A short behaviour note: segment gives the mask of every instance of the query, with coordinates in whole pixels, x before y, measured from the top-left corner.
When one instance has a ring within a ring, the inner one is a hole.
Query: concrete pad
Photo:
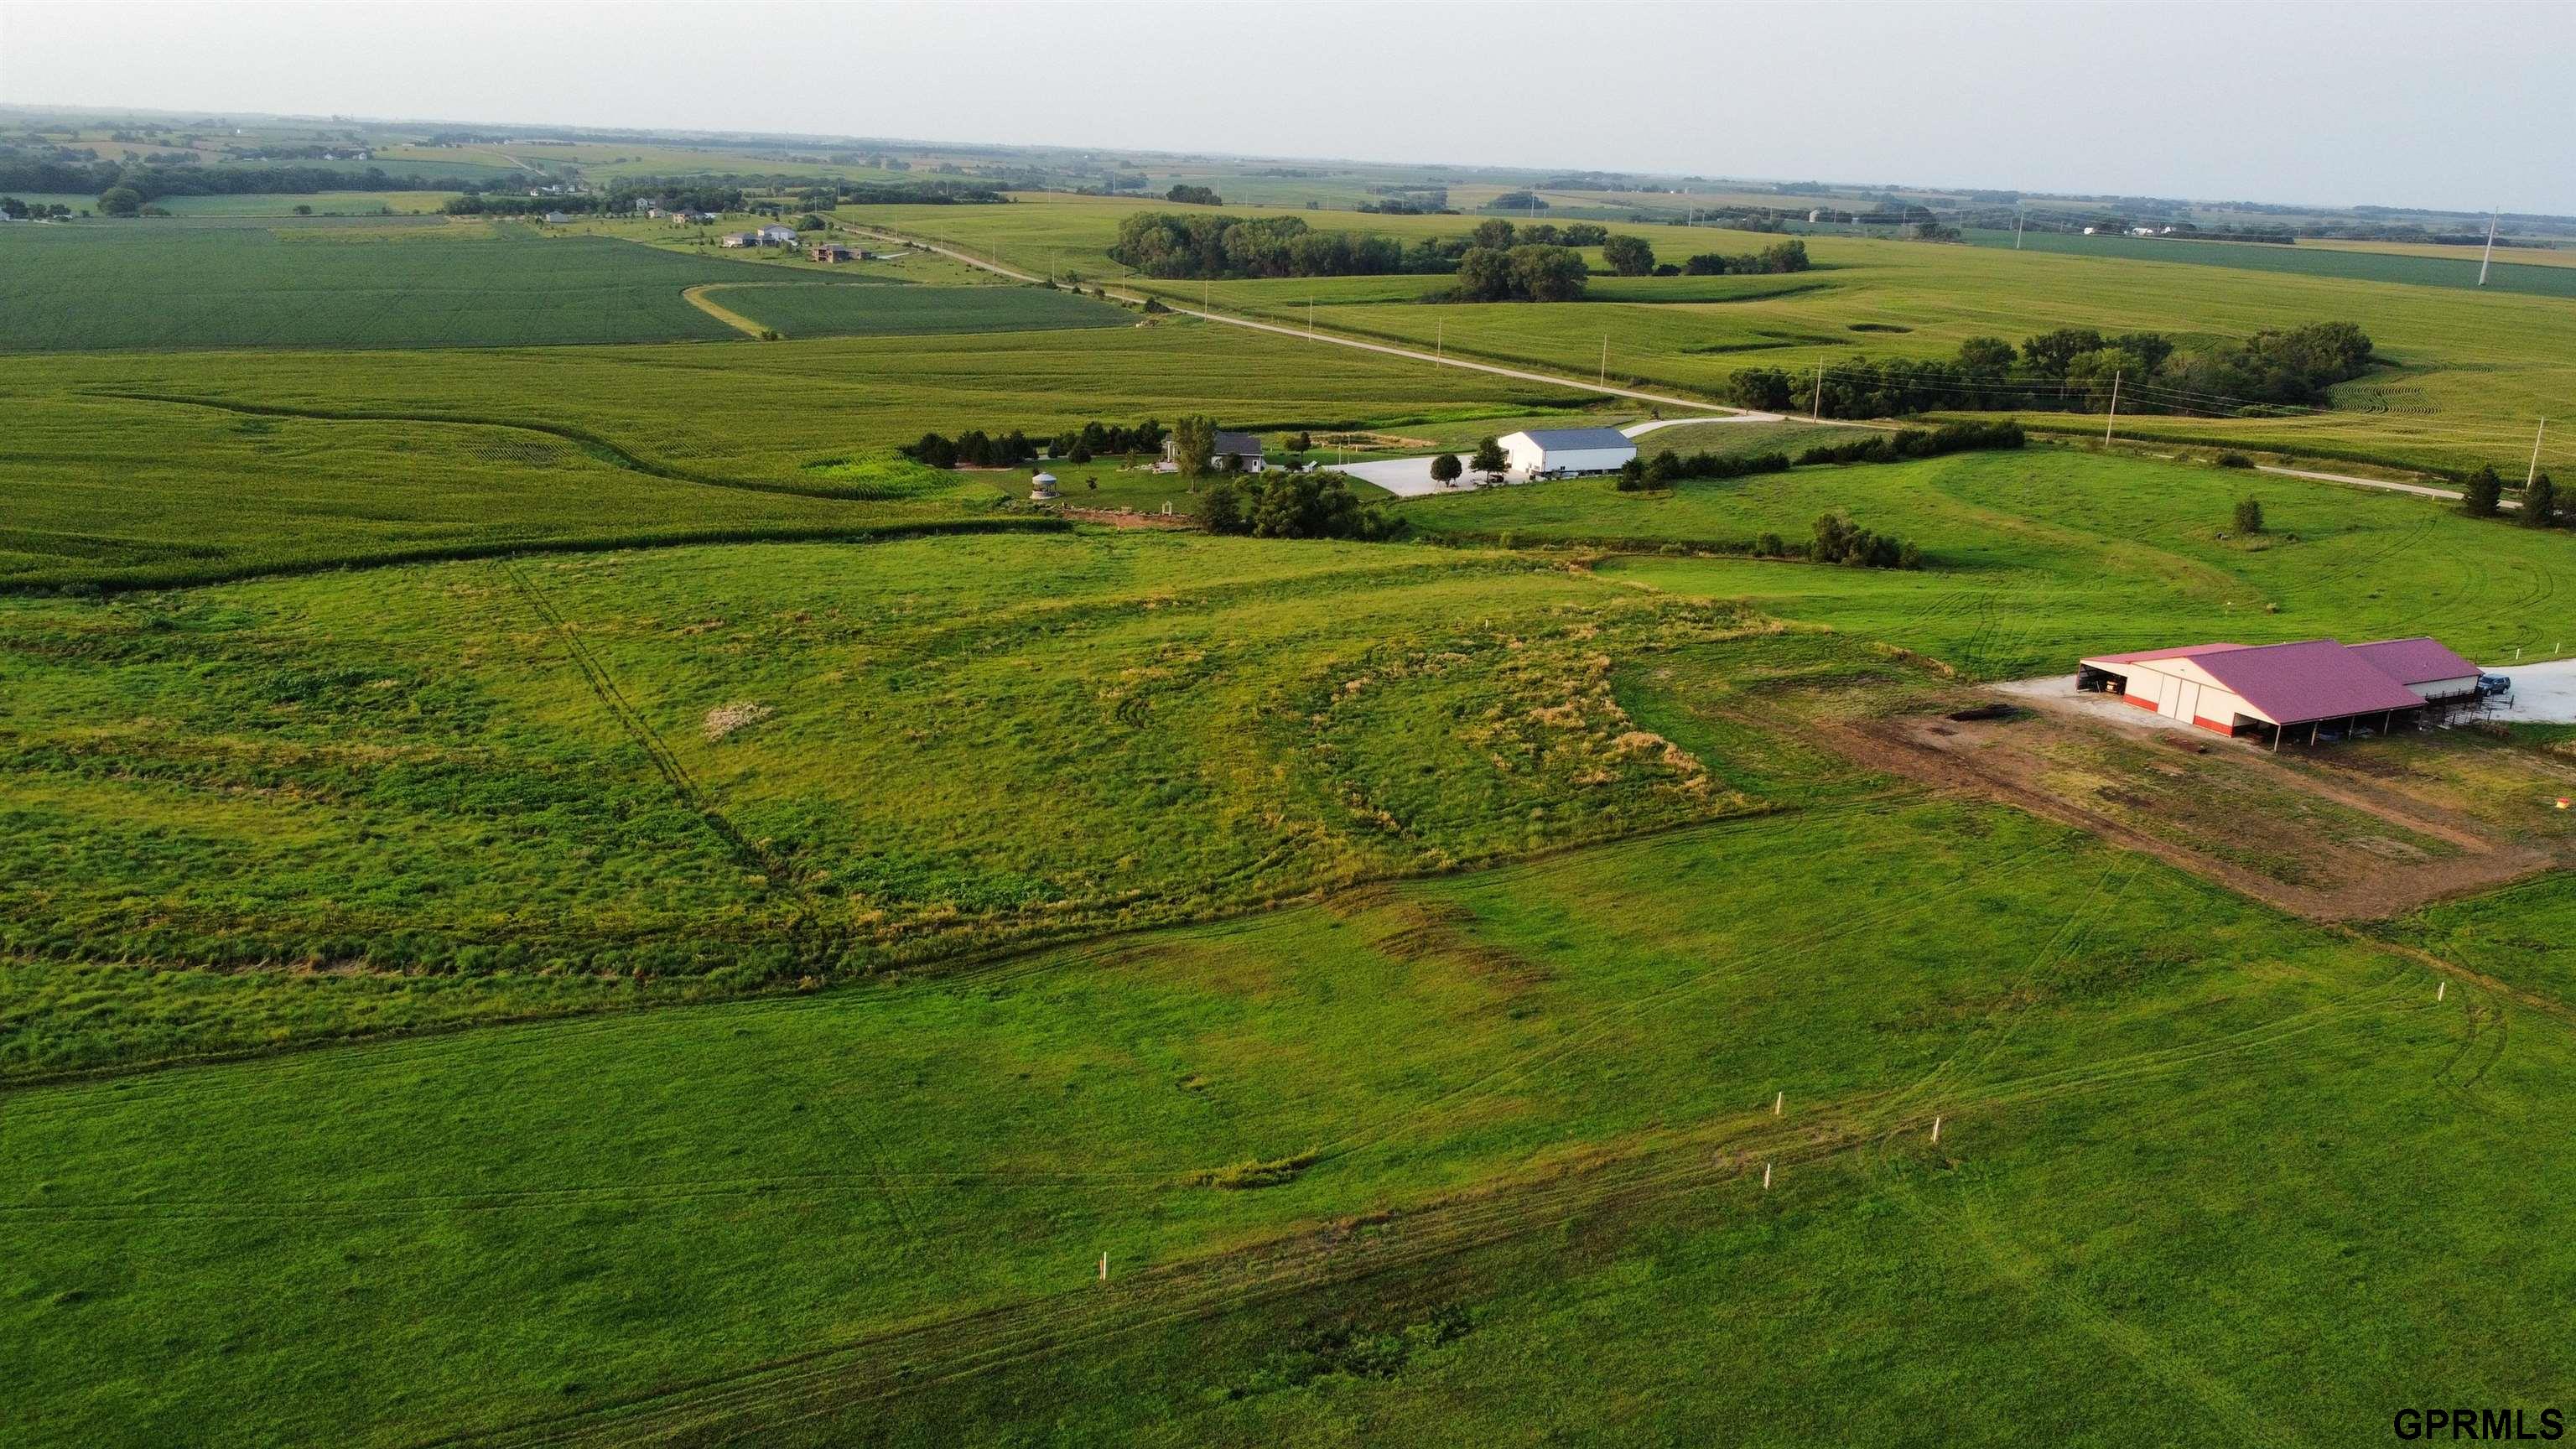
[[[2508,676],[2513,681],[2512,701],[2495,709],[2490,717],[2509,722],[2546,723],[2576,723],[2576,659],[2481,665],[2486,672]]]

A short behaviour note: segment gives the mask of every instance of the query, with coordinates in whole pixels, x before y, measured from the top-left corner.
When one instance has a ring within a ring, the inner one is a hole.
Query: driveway
[[[1469,491],[1483,485],[1481,476],[1471,471],[1446,488],[1430,478],[1431,455],[1342,465],[1337,470],[1384,488],[1399,497],[1408,498]],[[1634,423],[1619,430],[1632,439],[1671,426],[1777,422],[1785,420],[1780,414],[1752,412],[1718,416],[1690,416]],[[1529,481],[1517,475],[1505,474],[1501,482],[1514,483]],[[1458,455],[1463,463],[1469,453],[1463,449]]]
[[[2492,717],[2511,722],[2546,723],[2576,723],[2576,659],[2484,665],[2486,672],[2507,675],[2514,683],[2511,703],[2498,707]]]

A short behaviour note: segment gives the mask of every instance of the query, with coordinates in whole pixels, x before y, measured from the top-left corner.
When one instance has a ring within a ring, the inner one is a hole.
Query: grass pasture
[[[2361,1438],[2419,1398],[2545,1399],[2576,1372],[2560,1339],[2488,1331],[2570,1276],[2567,1166],[2514,1122],[2576,1087],[2565,1024],[2461,989],[2440,1007],[2422,970],[1991,806],[1878,800],[1719,827],[1212,928],[1058,953],[985,978],[492,1032],[19,1092],[0,1131],[0,1220],[13,1248],[5,1313],[32,1422],[47,1439],[266,1439],[752,1433],[769,1443],[954,1442],[1010,1435],[1043,1400],[1059,1443],[1278,1443],[1451,1441],[1462,1428],[1559,1423],[1627,1439],[1763,1407],[1749,1441],[2102,1439],[2152,1413],[2166,1442],[2219,1445],[2293,1401],[2304,1443]],[[2131,948],[2179,915],[2200,928],[2192,951]],[[1248,1162],[1280,1163],[1233,1191],[1206,1183]],[[950,1376],[1011,1345],[988,1377]],[[422,1311],[472,1298],[509,1313]],[[2511,1275],[2462,1268],[2503,1252]],[[2484,1191],[2435,1190],[2465,1169]]]
[[[5,606],[8,869],[0,872],[0,948],[34,960],[352,966],[384,974],[492,975],[494,1011],[519,1009],[530,977],[704,980],[735,990],[1257,907],[1306,893],[1742,812],[1758,802],[1713,768],[1635,738],[1608,685],[1611,665],[1765,628],[1726,609],[1609,590],[1547,563],[1443,550],[1317,545],[1292,551],[1193,536],[1117,534],[703,548],[336,574],[97,604],[28,601]],[[19,1065],[89,1051],[91,1033],[30,1024]],[[1319,629],[1320,599],[1352,601]]]
[[[2559,650],[2572,541],[2410,497],[2064,445],[1622,491],[1592,478],[1389,502],[1419,536],[1373,545],[1079,525],[1025,504],[1026,470],[932,471],[893,452],[918,436],[1211,415],[1223,427],[1405,456],[1545,422],[1629,423],[1642,404],[1001,283],[937,286],[955,263],[833,269],[717,256],[671,228],[230,217],[0,230],[0,417],[0,1200],[0,1444],[1344,1446],[1481,1444],[2334,1445],[2380,1441],[2402,1406],[2563,1406],[2576,1386],[2576,1170],[2555,1133],[2576,1079],[2576,926],[2573,728],[2407,732],[2304,762],[1963,705],[2088,652],[2180,641],[2433,633],[2480,659]],[[2194,265],[1824,237],[1802,277],[1603,279],[1579,305],[1425,306],[1421,277],[1210,285],[1226,308],[1590,375],[1609,331],[1611,370],[1710,388],[1737,365],[1904,352],[2070,323],[2204,332],[2353,315],[2393,359],[2317,443],[2440,461],[2576,375],[2563,299]],[[1132,201],[918,209],[1031,269],[1075,266]],[[1922,546],[1927,569],[1881,572],[1744,556],[1833,509]],[[440,147],[456,165],[767,169],[746,147]],[[1662,427],[1641,448],[1752,454],[1854,435],[1798,420]],[[1099,461],[1055,466],[1069,503],[1156,508],[1183,485]],[[1165,158],[1242,196],[1358,195],[1382,173],[1254,177],[1239,162]],[[1647,227],[1660,253],[1769,241]],[[687,303],[694,291],[787,338],[755,342]],[[1308,220],[1454,234],[1476,216]],[[2249,494],[2270,530],[2231,537]]]
[[[2556,622],[2558,590],[2576,587],[2576,541],[2461,515],[2433,501],[2235,471],[2049,447],[1881,465],[1806,468],[1738,480],[1686,482],[1664,492],[1619,494],[1608,479],[1580,479],[1406,501],[1403,515],[1426,532],[1521,543],[1584,542],[1634,555],[1604,566],[1609,575],[1707,597],[1752,599],[1765,610],[1909,647],[1983,679],[2070,671],[2078,654],[2208,637],[2259,643],[2329,634],[2351,640],[2432,632],[2477,660],[2543,657],[2576,635]],[[1766,530],[1800,543],[1819,515],[1833,510],[1922,546],[1930,566],[1918,573],[1820,568],[1760,560],[1653,556],[1656,550],[1741,549]],[[2264,503],[2267,536],[2227,539],[2234,501],[2249,495]]]

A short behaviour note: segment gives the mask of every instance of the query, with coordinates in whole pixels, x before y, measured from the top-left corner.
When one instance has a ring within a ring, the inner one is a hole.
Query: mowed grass
[[[1402,516],[1429,533],[1528,543],[1584,543],[1633,555],[1602,565],[1606,575],[1698,596],[1750,600],[1763,609],[1915,649],[1982,679],[2071,671],[2079,654],[2219,639],[2258,643],[2329,635],[2351,640],[2429,633],[2487,663],[2553,654],[2576,634],[2557,622],[2576,579],[2576,538],[2464,517],[2440,502],[2235,470],[2037,446],[1898,464],[1806,468],[1738,480],[1685,482],[1668,491],[1620,494],[1607,479],[1561,481],[1404,502]],[[1803,543],[1818,516],[1834,510],[1923,547],[1928,567],[1918,572],[1855,570],[1746,559],[1651,556],[1658,551],[1743,550],[1765,531]],[[2265,507],[2267,534],[2231,537],[2234,502],[2250,495]]]
[[[693,284],[756,279],[760,275],[728,261],[587,238],[539,240],[525,227],[474,234],[428,233],[401,239],[314,223],[284,232],[258,227],[137,226],[12,227],[0,232],[0,310],[13,320],[0,349],[25,352],[122,349],[418,347],[737,339],[740,334],[683,301],[680,291]]]
[[[1447,550],[1099,533],[710,548],[376,570],[91,603],[0,603],[0,654],[11,683],[0,716],[0,952],[36,962],[132,961],[134,968],[22,977],[5,1060],[16,1071],[216,1050],[396,1025],[445,1019],[793,985],[1105,931],[1241,911],[1371,880],[1425,873],[1760,809],[1759,793],[1634,724],[1613,692],[1613,670],[1774,626],[1731,609],[1609,588],[1543,561]],[[258,968],[165,993],[152,967]],[[338,1022],[300,1017],[336,997],[351,1001]],[[460,1002],[453,976],[488,979]]]
[[[23,461],[0,449],[0,484],[20,506],[0,526],[67,535],[55,567],[78,561],[86,538],[139,523],[143,538],[276,547],[274,504],[241,469],[258,456],[230,443],[191,465],[191,451],[170,451],[152,489],[132,489],[124,474],[166,448],[154,431],[168,412],[98,406],[96,393],[142,394],[338,420],[421,421],[567,430],[639,461],[698,479],[834,492],[847,485],[816,466],[881,456],[930,432],[1025,430],[1041,438],[1094,419],[1124,423],[1206,412],[1230,427],[1262,431],[1515,420],[1582,400],[1540,385],[1353,353],[1318,367],[1310,343],[1168,319],[1156,326],[754,343],[727,329],[739,345],[0,357],[0,396],[32,417],[78,415],[101,459],[84,459],[77,427],[41,423],[42,456]],[[351,469],[340,486],[353,507],[387,484]],[[481,519],[483,527],[509,528],[507,512]],[[537,499],[530,509],[561,509],[568,499]],[[440,479],[404,483],[434,490]]]
[[[1340,332],[1595,377],[1607,339],[1609,376],[1718,396],[1734,371],[1752,364],[1803,370],[1856,357],[1947,357],[1970,336],[2021,338],[2063,326],[2162,331],[2179,338],[2230,337],[2321,321],[2352,320],[2372,335],[2387,366],[2338,390],[2338,410],[2309,419],[2143,419],[2130,433],[2457,470],[2526,456],[2535,420],[2553,411],[2576,384],[2576,315],[2561,298],[2342,276],[2309,276],[2160,260],[1815,235],[1805,238],[1816,270],[1788,277],[1595,279],[1593,300],[1562,304],[1419,305],[1441,278],[1393,277],[1205,283],[1126,281],[1176,300],[1200,298],[1252,315],[1302,324],[1312,300],[1318,324]],[[1011,206],[844,208],[842,218],[943,239],[1028,269],[1117,280],[1120,270],[1104,256],[1122,215],[1169,206],[1145,201],[1031,197]],[[1296,215],[1308,223],[1404,238],[1464,234],[1478,217],[1393,217],[1227,207],[1227,213]],[[1611,223],[1650,241],[1663,261],[1702,251],[1744,253],[1778,241],[1771,235]],[[2544,458],[2576,466],[2576,444],[2546,444]],[[2415,265],[2377,257],[2366,266]],[[2360,265],[2337,255],[2323,266]]]
[[[1747,1441],[2111,1442],[2151,1416],[2168,1443],[2240,1443],[2250,1424],[2294,1422],[2313,1443],[2367,1437],[2404,1403],[2549,1401],[2576,1373],[2563,1336],[2513,1329],[2572,1276],[2569,1166],[2528,1124],[2576,1086],[2566,1024],[2458,985],[2437,1005],[2429,972],[2010,812],[1963,802],[1846,793],[1841,802],[1204,928],[1071,949],[986,976],[507,1030],[16,1092],[0,1125],[0,1210],[18,1422],[48,1441],[629,1437],[718,1432],[775,1443],[987,1441],[1023,1432],[1041,1402],[1054,1443],[1293,1443],[1440,1443],[1552,1424],[1641,1439],[1748,1413]],[[1730,698],[1769,687],[1759,641],[1689,651],[1674,706],[1721,728]]]
[[[721,286],[711,295],[724,306],[788,337],[852,335],[912,335],[941,332],[993,332],[1135,326],[1137,314],[1111,303],[1066,292],[1033,287],[954,286],[822,286],[798,285]]]

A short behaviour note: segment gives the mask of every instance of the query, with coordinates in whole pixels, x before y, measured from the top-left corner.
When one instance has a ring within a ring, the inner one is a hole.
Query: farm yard
[[[2297,245],[1805,233],[1806,271],[1612,275],[1631,237],[1668,263],[1787,239],[1664,220],[1852,200],[1854,187],[1107,151],[276,120],[254,127],[68,125],[0,143],[114,156],[190,144],[208,171],[316,149],[470,190],[170,195],[164,216],[0,226],[0,848],[0,1443],[1185,1445],[2361,1443],[2405,1404],[2563,1404],[2576,1358],[2546,1312],[2576,1289],[2576,1172],[2554,1139],[2576,1072],[2576,727],[2499,712],[2272,753],[2071,688],[2077,659],[2186,644],[2430,636],[2498,673],[2573,664],[2576,535],[2331,477],[2345,467],[2455,488],[2477,463],[2567,469],[2576,448],[2530,429],[2576,378],[2567,266],[2533,246],[2473,291],[2455,249],[2302,237]],[[1737,369],[1950,357],[1969,337],[2156,330],[2186,345],[2348,319],[2376,348],[2327,409],[2209,418],[2067,413],[1907,441],[1944,420],[1720,409]],[[1605,221],[1576,301],[1452,302],[1455,275],[1140,278],[1107,255],[1128,215],[1269,216],[1411,242],[1462,235],[1514,196]],[[1630,431],[1625,472],[1396,495],[1365,476],[1552,428]],[[811,209],[887,259],[834,262],[714,238]],[[1452,215],[1346,209],[1438,195]]]

